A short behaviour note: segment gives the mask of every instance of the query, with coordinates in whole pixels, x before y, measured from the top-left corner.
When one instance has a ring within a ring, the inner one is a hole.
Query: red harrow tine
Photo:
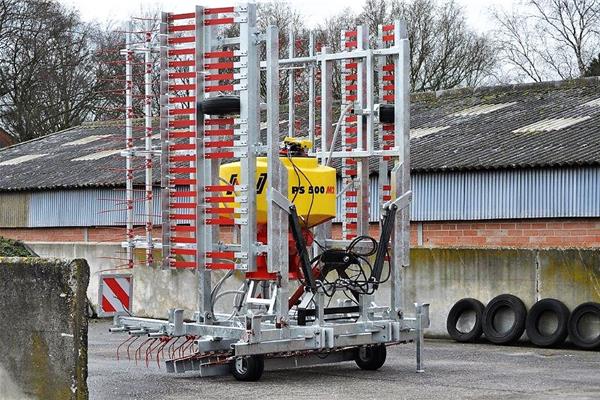
[[[171,21],[185,19],[191,19],[195,18],[195,13],[191,12],[193,13],[172,14],[171,13],[168,17],[168,20]]]
[[[191,262],[187,261],[171,261],[169,265],[173,268],[180,269],[185,269],[196,268],[196,263],[192,261]]]
[[[207,26],[224,25],[233,24],[235,21],[233,17],[229,17],[225,18],[221,18],[207,19],[205,21],[205,25]]]
[[[169,49],[167,53],[170,58],[170,56],[185,55],[194,55],[195,53],[195,49],[193,48],[183,48],[179,49]],[[194,72],[194,76],[189,77],[191,78],[195,77],[195,73]]]
[[[168,40],[168,44],[170,45],[174,44],[193,43],[195,42],[195,37],[191,36],[192,37],[187,36],[189,37],[177,37],[169,38]]]
[[[217,81],[230,80],[234,79],[234,74],[232,73],[224,73],[222,74],[213,74],[205,76],[205,81]]]
[[[204,53],[204,57],[205,59],[212,58],[229,58],[234,57],[234,51],[232,50],[227,50],[225,51],[216,51],[208,52]]]
[[[173,25],[169,27],[169,31],[172,32],[177,32],[194,31],[196,27],[194,24],[187,24],[185,25]]]
[[[172,248],[171,251],[173,254],[188,255],[195,256],[197,253],[198,252],[194,249],[174,248]]]
[[[204,10],[204,14],[206,15],[210,15],[228,13],[232,13],[236,10],[235,9],[234,7],[222,7],[218,8],[205,8]]]

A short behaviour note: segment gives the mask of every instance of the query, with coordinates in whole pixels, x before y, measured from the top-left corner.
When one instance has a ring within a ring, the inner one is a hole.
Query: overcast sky
[[[229,2],[222,0],[99,0],[58,0],[65,5],[79,10],[82,17],[87,21],[96,20],[103,22],[109,20],[114,22],[127,20],[129,16],[135,16],[140,14],[139,10],[146,8],[158,9],[171,12],[190,12],[197,3],[210,7],[221,6],[225,3],[237,4],[241,2],[233,0]],[[306,17],[308,26],[314,26],[326,18],[335,14],[346,7],[359,11],[362,5],[363,0],[298,0],[290,2]],[[465,8],[470,26],[479,31],[489,30],[488,10],[490,6],[503,7],[510,6],[515,0],[457,0],[457,2]]]

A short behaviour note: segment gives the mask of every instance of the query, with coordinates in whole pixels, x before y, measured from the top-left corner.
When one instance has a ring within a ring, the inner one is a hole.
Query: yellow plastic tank
[[[280,157],[281,162],[288,169],[288,198],[295,204],[299,216],[303,218],[307,227],[315,226],[334,218],[336,214],[336,169],[320,165],[317,159],[312,157]],[[258,224],[266,224],[267,218],[267,205],[266,200],[267,184],[267,157],[258,157],[256,168],[257,214],[256,218]],[[221,179],[233,184],[239,184],[240,162],[235,162],[221,165],[219,173]],[[232,207],[232,204],[223,204],[222,207]]]

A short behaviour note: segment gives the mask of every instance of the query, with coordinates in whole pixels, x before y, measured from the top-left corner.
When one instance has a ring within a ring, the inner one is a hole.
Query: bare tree
[[[567,79],[583,76],[589,63],[597,50],[600,40],[598,25],[600,21],[600,3],[596,0],[527,0],[510,12],[494,10],[492,15],[499,28],[496,33],[501,57],[512,71],[508,78],[519,81],[524,80],[542,81],[552,79]]]
[[[4,89],[0,97],[0,122],[7,131],[20,141],[27,140],[76,125],[89,118],[93,111],[98,83],[95,79],[95,63],[90,51],[90,38],[94,27],[82,23],[76,13],[65,9],[56,2],[45,0],[18,0],[13,3],[15,11],[5,24],[7,37],[0,49],[0,69]]]
[[[454,1],[438,2],[431,0],[367,0],[357,20],[368,25],[372,44],[380,24],[388,24],[397,18],[406,22],[410,44],[411,82],[413,91],[421,91],[447,89],[459,86],[477,86],[489,75],[496,62],[492,42],[488,37],[477,34],[468,28],[464,11]]]

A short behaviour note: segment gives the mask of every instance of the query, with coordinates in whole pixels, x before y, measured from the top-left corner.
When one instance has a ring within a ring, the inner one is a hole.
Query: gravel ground
[[[127,336],[108,333],[109,321],[91,321],[89,332],[89,386],[91,399],[220,399],[300,399],[313,398],[342,399],[554,399],[600,399],[600,352],[589,352],[572,349],[542,349],[531,347],[509,347],[495,346],[488,343],[462,344],[444,340],[426,340],[425,349],[426,373],[415,374],[414,345],[401,345],[388,348],[387,362],[380,370],[372,372],[359,370],[353,362],[284,371],[265,371],[260,382],[250,383],[239,382],[230,377],[201,378],[193,374],[166,374],[164,365],[159,369],[155,362],[147,369],[144,363],[136,366],[132,360],[116,360],[116,347]]]

